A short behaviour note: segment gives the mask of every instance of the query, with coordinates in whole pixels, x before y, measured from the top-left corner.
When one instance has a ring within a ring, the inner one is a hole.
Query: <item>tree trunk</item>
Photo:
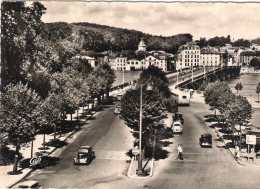
[[[33,156],[33,141],[32,139],[31,146],[31,159]]]
[[[17,173],[17,169],[19,158],[19,153],[20,145],[17,145],[16,148],[16,154],[14,160],[13,172],[14,174]]]
[[[109,90],[110,89],[106,90],[106,93],[108,99],[109,97]]]
[[[54,126],[54,140],[56,140],[56,123]],[[65,117],[65,116],[64,115],[64,117]]]
[[[45,151],[45,134],[44,132],[43,139],[43,148]]]

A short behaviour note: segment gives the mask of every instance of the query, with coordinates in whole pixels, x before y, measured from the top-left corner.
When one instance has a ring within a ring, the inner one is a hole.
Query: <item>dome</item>
[[[138,46],[146,46],[142,38]]]

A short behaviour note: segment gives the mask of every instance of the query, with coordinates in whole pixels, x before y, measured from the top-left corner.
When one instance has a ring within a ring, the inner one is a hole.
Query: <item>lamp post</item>
[[[138,175],[142,175],[143,174],[142,163],[142,87],[143,87],[141,82],[140,89],[140,116],[139,125],[140,123],[139,130],[139,154],[138,165],[138,169],[137,173]]]
[[[177,81],[176,86],[178,89],[178,79],[179,71],[177,69]]]
[[[192,63],[192,83],[193,81],[193,61]]]
[[[204,66],[204,79],[206,79],[206,74],[205,63]]]
[[[138,175],[142,175],[144,174],[142,166],[142,157],[143,159],[142,154],[142,118],[143,110],[142,106],[143,104],[142,100],[143,96],[143,85],[141,82],[140,87],[140,112],[139,129],[139,151],[138,168],[137,173]],[[151,90],[151,86],[149,86],[148,85],[147,90]]]

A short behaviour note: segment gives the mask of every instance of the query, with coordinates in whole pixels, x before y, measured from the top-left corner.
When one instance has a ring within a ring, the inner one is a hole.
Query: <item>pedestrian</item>
[[[183,150],[181,144],[179,144],[177,148],[178,154],[178,160],[183,160]]]
[[[238,160],[240,156],[239,148],[236,144],[235,149],[235,159]]]

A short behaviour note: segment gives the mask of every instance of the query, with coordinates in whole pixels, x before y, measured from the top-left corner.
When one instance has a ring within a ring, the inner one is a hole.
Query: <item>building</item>
[[[82,55],[76,55],[75,58],[77,59],[81,59],[87,61],[87,63],[89,63],[93,68],[97,67],[98,63],[96,59],[93,57]]]
[[[141,61],[141,69],[145,69],[152,65],[156,66],[157,67],[158,67],[164,71],[167,71],[167,60],[165,56],[162,56],[157,58],[151,55],[150,55],[142,60]]]
[[[200,64],[200,50],[199,46],[193,43],[188,43],[188,44],[180,46],[178,51],[178,55],[176,63],[176,70],[190,69],[193,67],[198,67]]]
[[[253,50],[260,51],[260,45],[258,44],[254,44],[254,43],[250,45],[250,48]]]
[[[136,51],[142,51],[146,52],[146,46],[143,40],[143,38],[142,38],[138,46],[138,50]]]
[[[241,52],[240,55],[240,61],[242,65],[249,65],[251,60],[254,58],[260,58],[260,51],[243,51],[245,52]]]
[[[115,57],[114,68],[115,66],[116,70],[126,70],[127,58],[128,57],[124,57],[120,56],[121,57]]]
[[[222,65],[222,58],[221,53],[214,51],[202,51],[200,57],[200,66],[213,67],[218,67]]]
[[[141,70],[142,69],[141,62],[140,60],[133,58],[128,60],[127,61],[126,66],[126,70],[130,71],[137,70]]]

